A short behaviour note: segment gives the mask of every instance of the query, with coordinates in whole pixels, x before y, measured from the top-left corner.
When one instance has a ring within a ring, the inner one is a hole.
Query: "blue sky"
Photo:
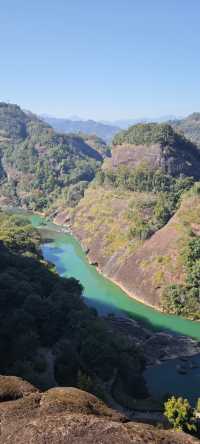
[[[0,11],[0,77],[1,93],[0,100],[10,101],[19,104],[24,108],[40,113],[45,112],[53,115],[64,116],[75,114],[85,118],[106,119],[130,118],[146,116],[150,117],[168,114],[185,115],[195,111],[200,111],[200,0],[48,0],[1,0]]]

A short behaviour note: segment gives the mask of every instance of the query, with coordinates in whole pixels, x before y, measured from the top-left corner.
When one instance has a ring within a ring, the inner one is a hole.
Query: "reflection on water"
[[[145,371],[145,378],[147,382],[149,390],[157,399],[159,399],[167,394],[171,395],[182,396],[187,397],[194,406],[197,400],[200,395],[200,353],[185,361],[182,361],[179,359],[170,360],[158,366],[152,367]],[[184,371],[184,373],[179,373],[180,369]]]
[[[89,264],[86,256],[77,240],[72,236],[68,234],[59,233],[57,227],[50,223],[47,227],[42,227],[43,238],[52,238],[52,243],[47,242],[42,245],[42,251],[45,258],[55,264],[57,271],[61,276],[74,277],[80,281],[84,288],[84,296],[87,304],[97,309],[100,314],[117,313],[124,314],[142,322],[146,323],[148,327],[158,330],[167,330],[176,334],[184,334],[200,340],[200,323],[187,320],[180,317],[166,315],[150,308],[128,297],[124,291],[107,279],[102,276],[94,267]],[[179,374],[176,369],[177,365],[183,365],[179,360],[170,360],[158,366],[147,369],[145,375],[150,392],[159,398],[168,393],[186,396],[193,402],[200,396],[200,354],[189,360],[188,363],[184,364],[187,368],[186,374]],[[41,218],[37,216],[32,216],[32,222],[36,227],[40,223]],[[191,362],[194,362],[199,367],[195,368],[190,368]]]

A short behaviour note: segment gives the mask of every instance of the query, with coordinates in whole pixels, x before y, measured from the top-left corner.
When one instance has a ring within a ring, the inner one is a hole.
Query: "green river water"
[[[80,281],[84,288],[84,297],[88,305],[95,307],[100,314],[116,313],[125,314],[134,319],[140,320],[145,323],[150,327],[157,330],[168,330],[176,334],[183,334],[191,337],[200,340],[200,323],[184,319],[180,317],[167,315],[157,311],[131,298],[122,290],[116,285],[101,275],[94,266],[90,265],[85,254],[77,240],[70,234],[62,233],[58,227],[49,222],[44,226],[44,219],[36,215],[32,215],[31,218],[32,225],[38,228],[45,238],[51,239],[51,242],[44,242],[41,247],[44,258],[49,261],[55,264],[58,273],[62,276],[69,277],[73,276]],[[198,354],[192,361],[199,365],[197,369],[188,370],[186,375],[177,374],[176,367],[178,360],[171,360],[147,369],[145,375],[150,392],[159,398],[162,394],[171,393],[187,396],[193,403],[199,395],[200,397],[200,356]]]
[[[45,258],[55,264],[58,272],[61,276],[72,276],[79,280],[84,288],[84,295],[88,303],[96,308],[101,313],[109,313],[124,312],[135,318],[140,319],[156,329],[168,329],[175,333],[187,335],[196,339],[200,340],[200,323],[187,320],[177,316],[167,315],[153,309],[131,298],[122,290],[118,286],[107,279],[97,271],[95,267],[89,264],[88,260],[79,243],[71,234],[60,233],[58,227],[53,224],[49,223],[46,226],[40,225],[43,220],[40,216],[33,215],[30,220],[34,226],[48,232],[47,237],[52,238],[54,242],[44,243],[42,246],[42,251]]]

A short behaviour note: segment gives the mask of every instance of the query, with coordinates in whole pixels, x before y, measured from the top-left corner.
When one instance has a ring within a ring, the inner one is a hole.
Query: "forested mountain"
[[[44,212],[48,210],[64,220],[66,214],[73,230],[85,246],[92,262],[97,263],[102,271],[124,287],[131,294],[152,305],[190,317],[200,317],[200,309],[198,299],[197,270],[199,258],[198,254],[194,261],[186,258],[179,244],[184,245],[190,258],[190,242],[199,230],[199,186],[194,182],[200,178],[200,153],[196,145],[177,132],[168,124],[137,124],[115,136],[110,154],[108,147],[98,137],[81,134],[79,136],[58,134],[49,126],[30,113],[24,113],[19,107],[2,103],[0,107],[1,203],[14,205]],[[168,274],[175,288],[168,288],[167,281]],[[151,252],[152,248],[155,254],[154,260]],[[191,284],[192,276],[196,276]],[[185,301],[182,307],[181,299]],[[87,192],[86,189],[92,180]],[[159,255],[160,261],[156,262]]]
[[[0,108],[0,184],[1,202],[41,211],[51,210],[49,214],[67,213],[72,231],[81,241],[92,263],[97,264],[102,272],[121,286],[132,296],[164,311],[195,319],[200,319],[199,285],[200,265],[200,184],[195,181],[200,179],[200,153],[195,144],[176,132],[167,124],[137,124],[115,136],[111,151],[97,136],[82,134],[77,135],[55,133],[53,129],[34,115],[23,111],[16,105],[1,103]],[[68,412],[78,411],[79,425],[83,419],[79,415],[84,413],[84,426],[91,416],[108,416],[121,421],[128,421],[125,417],[118,417],[97,399],[77,389],[84,389],[115,405],[134,406],[137,401],[155,407],[159,404],[150,398],[143,376],[145,365],[145,345],[149,346],[149,330],[142,326],[143,346],[136,335],[130,335],[112,326],[112,316],[103,319],[98,316],[95,310],[87,307],[82,296],[83,288],[76,279],[59,277],[52,265],[45,263],[40,254],[41,235],[23,217],[0,211],[0,346],[1,354],[0,373],[24,377],[42,389],[58,386],[73,386],[77,388],[48,390],[44,396],[27,383],[15,378],[4,379],[2,391],[0,386],[0,401],[9,401],[20,397],[20,410],[17,402],[12,406],[22,427],[27,423],[27,410],[34,418],[34,432],[37,423],[42,433],[51,438],[51,432],[47,435],[38,419],[42,417],[51,426],[50,414],[54,411],[58,414],[65,411],[65,420],[62,424],[64,434]],[[173,442],[172,435],[151,429],[151,438],[162,441],[165,437]],[[131,429],[142,440],[144,435],[139,435],[133,424],[120,430],[121,435]],[[7,421],[2,415],[4,439],[8,437]],[[188,403],[191,415],[187,423],[189,429],[195,419],[193,411]],[[12,414],[8,429],[18,430]],[[70,419],[77,421],[76,415]],[[31,439],[35,433],[30,432]]]
[[[193,183],[200,178],[200,156],[197,147],[172,129],[168,124],[138,124],[115,136],[113,142],[111,159],[105,159],[101,170],[97,173],[95,182],[91,184],[71,216],[72,228],[88,251],[91,262],[97,263],[103,273],[118,283],[132,296],[138,298],[144,302],[170,312],[193,318],[200,318],[198,269],[200,256],[198,239],[200,214],[199,184]],[[197,254],[192,258],[193,248]]]
[[[58,134],[47,124],[40,120],[33,114],[24,112],[16,105],[0,103],[0,172],[1,182],[0,187],[1,199],[22,206],[38,210],[51,207],[58,199],[72,204],[82,196],[85,189],[94,176],[103,159],[102,155],[89,144],[85,142],[84,137],[80,137],[72,134],[70,135]]]
[[[183,119],[179,120],[171,121],[169,122],[171,125],[176,131],[181,133],[185,135],[188,139],[194,143],[200,148],[200,112],[196,112]]]
[[[106,144],[103,139],[97,136],[92,134],[87,134],[79,132],[81,133],[78,134],[85,142],[86,143],[93,148],[102,155],[103,158],[110,157],[111,155],[111,150],[110,146]]]
[[[110,164],[114,167],[125,165],[135,167],[145,162],[152,169],[160,169],[164,172],[174,176],[180,176],[180,174],[188,176],[192,176],[196,178],[200,178],[200,155],[196,145],[187,140],[184,136],[175,132],[169,124],[163,124],[150,123],[148,124],[138,124],[131,127],[127,130],[121,132],[114,137],[113,142],[112,158]]]
[[[53,127],[55,131],[66,133],[85,133],[91,135],[95,135],[103,139],[105,142],[110,143],[113,137],[120,129],[120,128],[114,125],[108,124],[103,123],[92,120],[75,120],[65,119],[47,116],[41,116],[42,119]]]

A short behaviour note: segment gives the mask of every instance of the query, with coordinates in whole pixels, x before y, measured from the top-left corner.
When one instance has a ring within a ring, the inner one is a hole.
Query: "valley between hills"
[[[0,102],[0,259],[1,263],[0,284],[1,323],[0,328],[2,361],[0,372],[10,378],[14,375],[26,379],[32,384],[38,387],[38,391],[29,387],[29,408],[37,423],[40,413],[32,410],[36,406],[46,415],[50,403],[62,405],[62,412],[69,407],[69,396],[73,406],[70,410],[70,420],[77,421],[76,394],[82,396],[79,392],[51,392],[55,386],[73,386],[78,390],[84,390],[102,399],[113,407],[121,409],[127,414],[127,410],[156,411],[162,414],[163,402],[153,399],[148,392],[144,376],[145,369],[150,362],[150,352],[142,346],[135,331],[141,328],[141,324],[132,324],[123,329],[112,316],[103,318],[94,307],[88,306],[82,296],[84,291],[82,283],[70,276],[61,277],[56,273],[54,260],[47,262],[41,251],[41,245],[48,240],[47,233],[42,240],[42,225],[39,230],[30,223],[30,214],[41,214],[48,220],[62,226],[79,240],[89,259],[105,276],[117,284],[131,297],[167,314],[198,322],[200,318],[200,141],[200,116],[197,112],[184,121],[176,122],[136,124],[116,134],[109,145],[97,135],[56,133],[50,125],[29,112],[25,112],[15,105]],[[23,427],[24,394],[13,395],[12,386],[14,381],[14,390],[19,390],[20,380],[7,379],[12,389],[5,388],[5,378],[2,383],[2,415],[4,415],[4,401],[11,400]],[[131,440],[130,436],[137,431],[118,424],[129,419],[114,418],[114,413],[107,411],[100,414],[116,421],[120,433],[129,435],[124,442],[143,442]],[[183,346],[183,356],[200,352],[196,341],[175,338],[176,346]],[[157,436],[155,430],[148,428],[150,442],[179,442],[178,434],[175,441],[163,432]],[[158,354],[151,357],[151,366],[157,361],[163,334],[156,337]],[[4,443],[8,442],[9,419],[5,424]],[[90,415],[82,402],[81,415]],[[11,419],[13,434],[18,427]],[[196,442],[184,436],[182,442]],[[91,398],[90,405],[97,404],[96,398]],[[18,213],[19,208],[25,212],[24,217]],[[142,329],[142,335],[149,334],[148,330]],[[173,341],[165,347],[173,348]],[[22,399],[20,406],[14,399]],[[41,392],[51,389],[45,395]],[[6,419],[11,414],[6,411]]]

